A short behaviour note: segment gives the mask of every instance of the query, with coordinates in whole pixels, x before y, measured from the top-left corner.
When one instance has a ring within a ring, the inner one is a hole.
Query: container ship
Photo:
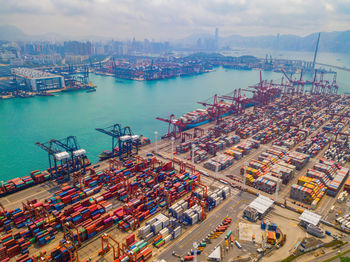
[[[212,115],[216,115],[215,114],[214,112],[215,108],[209,108],[207,109],[197,109],[193,111],[187,113],[182,116],[175,121],[179,121],[182,124],[178,126],[180,126],[182,131],[183,131],[203,125],[213,120],[213,119]],[[230,105],[226,103],[222,103],[222,108],[221,106],[222,113],[222,117],[228,116],[229,115],[233,113],[230,109]],[[250,107],[254,106],[254,102],[251,102],[246,105],[247,108]]]

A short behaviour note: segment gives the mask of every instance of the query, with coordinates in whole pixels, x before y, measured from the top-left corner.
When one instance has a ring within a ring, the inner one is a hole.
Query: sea
[[[73,93],[60,93],[52,97],[14,98],[0,101],[0,180],[4,181],[17,177],[29,175],[30,171],[47,169],[49,165],[47,153],[34,143],[39,142],[44,143],[54,139],[63,139],[69,136],[76,136],[80,147],[86,150],[88,158],[94,163],[98,161],[98,155],[105,150],[112,150],[111,137],[94,130],[98,128],[106,128],[118,122],[122,127],[130,126],[134,134],[141,134],[154,141],[154,132],[158,131],[159,137],[167,132],[169,124],[155,119],[157,117],[168,118],[173,113],[177,118],[185,113],[202,107],[197,101],[210,101],[214,94],[227,94],[238,88],[246,88],[259,82],[259,71],[255,70],[249,71],[226,69],[219,67],[208,73],[193,76],[179,77],[171,79],[151,81],[137,81],[117,79],[113,77],[90,74],[90,79],[97,87],[97,91],[92,93],[81,91]],[[312,62],[313,52],[288,52],[253,49],[247,50],[241,49],[225,53],[229,55],[253,55],[264,58],[266,54],[275,58],[301,59]],[[350,54],[324,53],[320,52],[317,58],[318,62],[350,68]],[[336,70],[337,74],[337,81],[341,92],[350,92],[350,71]],[[281,73],[264,71],[263,79],[272,79],[276,82],[281,82]],[[304,79],[311,79],[312,75],[306,75]]]

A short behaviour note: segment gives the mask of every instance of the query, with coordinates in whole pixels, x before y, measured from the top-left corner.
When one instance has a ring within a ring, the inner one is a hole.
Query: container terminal
[[[335,81],[314,81],[309,87],[302,81],[277,84],[261,79],[258,84],[248,89],[253,94],[251,98],[245,97],[239,89],[225,95],[216,95],[200,104],[207,108],[181,117],[157,118],[169,126],[167,135],[155,133],[155,142],[149,143],[149,139],[134,135],[130,127],[124,127],[118,124],[105,128],[95,128],[100,134],[111,140],[111,154],[98,163],[90,165],[84,149],[80,147],[75,137],[35,143],[48,153],[50,167],[45,171],[33,171],[30,175],[3,183],[0,209],[1,240],[0,261],[230,261],[280,261],[284,258],[301,256],[304,261],[322,261],[336,254],[334,247],[349,248],[350,219],[348,193],[350,189],[349,168],[349,136],[350,100],[349,96],[337,94],[338,87]]]

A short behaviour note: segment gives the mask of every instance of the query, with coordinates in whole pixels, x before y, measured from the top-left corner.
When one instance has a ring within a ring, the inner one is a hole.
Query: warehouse
[[[36,92],[40,92],[48,90],[61,89],[65,87],[64,80],[63,76],[53,74],[33,69],[27,68],[12,68],[12,73],[15,77],[18,84],[20,83],[24,83],[27,90]]]
[[[299,216],[300,221],[300,225],[306,227],[310,224],[314,226],[318,226],[319,223],[321,219],[321,215],[319,215],[313,212],[307,210],[303,210],[305,211]]]
[[[262,219],[272,207],[275,201],[271,199],[262,195],[259,195],[256,199],[251,202],[246,208],[243,213],[243,217],[244,217],[251,221],[257,221],[257,219]]]

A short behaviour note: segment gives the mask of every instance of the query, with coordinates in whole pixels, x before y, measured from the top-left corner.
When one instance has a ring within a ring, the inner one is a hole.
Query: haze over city
[[[350,28],[350,3],[346,0],[310,0],[306,1],[292,0],[253,0],[249,1],[241,0],[224,1],[220,0],[195,0],[191,1],[179,0],[164,1],[160,0],[121,0],[117,1],[109,0],[20,0],[0,0],[0,24],[14,25],[27,34],[38,35],[52,33],[70,37],[95,36],[105,37],[123,40],[134,37],[139,39],[148,38],[153,38],[159,41],[179,39],[198,32],[212,32],[215,27],[219,27],[221,36],[236,34],[247,36],[257,35],[294,34],[301,36],[320,31],[342,31]]]
[[[350,0],[0,0],[0,262],[198,262],[208,261],[225,262],[349,262],[350,242]]]

